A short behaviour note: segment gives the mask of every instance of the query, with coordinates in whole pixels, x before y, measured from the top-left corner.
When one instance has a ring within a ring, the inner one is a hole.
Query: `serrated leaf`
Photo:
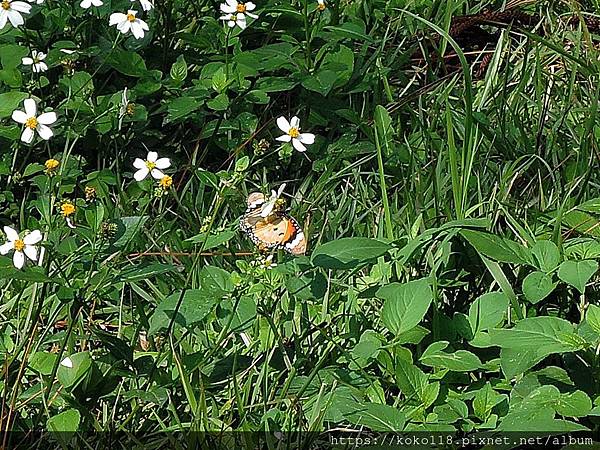
[[[559,266],[558,275],[561,280],[577,289],[582,294],[585,290],[585,286],[590,279],[598,270],[598,265],[597,261],[587,260],[581,261],[565,261]]]
[[[396,335],[402,334],[418,325],[425,315],[433,299],[433,294],[428,279],[419,279],[404,284],[394,283],[384,286],[377,291],[376,296],[385,300],[381,313],[381,317],[385,326]]]
[[[481,296],[473,302],[469,309],[469,323],[474,334],[480,331],[484,331],[494,327],[502,321],[507,312],[509,300],[505,293],[499,292],[490,292]]]
[[[526,299],[533,304],[535,304],[546,298],[549,294],[553,292],[556,287],[556,283],[553,282],[551,276],[539,271],[537,271],[529,274],[523,281],[522,287],[523,293]]]

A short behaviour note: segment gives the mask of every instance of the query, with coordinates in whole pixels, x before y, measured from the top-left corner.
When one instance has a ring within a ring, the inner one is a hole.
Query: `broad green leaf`
[[[429,377],[418,368],[409,362],[402,359],[398,359],[395,373],[398,386],[407,399],[413,403],[416,401],[420,402],[423,407],[427,408],[436,400],[439,394],[440,383],[436,382],[432,383],[427,382]]]
[[[338,269],[346,269],[355,267],[364,262],[378,258],[388,252],[392,247],[388,244],[375,239],[358,237],[356,238],[344,238],[328,242],[317,247],[314,251],[312,257],[312,261],[314,265],[325,268]]]
[[[29,98],[29,94],[24,92],[14,91],[4,93],[0,94],[0,119],[7,118],[11,116],[14,110],[19,109],[23,110],[23,106],[22,104],[25,99]]]
[[[16,45],[12,44],[8,44],[4,45],[0,45],[0,62],[2,69],[6,70],[15,69],[19,67],[22,62],[22,58],[29,54],[29,49],[25,46]],[[0,106],[2,103],[0,100]]]
[[[170,71],[170,76],[173,81],[178,84],[183,83],[187,77],[188,73],[187,63],[183,55],[178,55],[176,62],[172,64]]]
[[[429,279],[414,280],[404,284],[394,283],[384,286],[377,291],[376,296],[385,300],[381,313],[381,317],[385,326],[396,335],[403,333],[413,328],[418,325],[425,315],[433,299],[433,293],[429,284]]]
[[[201,233],[185,240],[192,243],[201,245],[203,251],[209,250],[223,245],[230,241],[235,235],[236,237],[237,232],[232,230],[226,230],[213,234]]]
[[[175,122],[180,119],[188,117],[192,113],[202,106],[202,102],[194,98],[190,97],[178,97],[168,102],[166,106],[167,106],[168,114],[165,120],[165,123],[170,123]]]
[[[219,304],[217,316],[224,327],[228,325],[230,330],[237,333],[243,331],[252,326],[257,316],[257,306],[254,297],[248,296],[242,296],[237,303],[231,299],[222,300]]]
[[[499,292],[490,292],[481,296],[473,302],[469,309],[469,322],[473,333],[487,330],[496,326],[503,320],[508,308],[509,300],[505,293]]]
[[[490,416],[493,407],[507,398],[507,396],[499,394],[492,388],[489,382],[487,382],[484,387],[478,390],[473,400],[473,409],[476,417],[485,422]]]
[[[121,248],[131,243],[133,239],[142,229],[149,216],[132,216],[130,217],[123,217],[115,221],[117,225],[117,230],[116,239],[113,245],[118,248]]]
[[[204,266],[200,272],[200,284],[203,292],[220,297],[229,292],[233,291],[234,287],[231,278],[231,274],[225,270],[218,267],[210,266]]]
[[[588,325],[600,336],[600,307],[589,303],[586,313],[585,320]]]
[[[556,284],[552,280],[551,276],[539,271],[531,272],[523,281],[522,286],[523,293],[526,299],[533,304],[536,304],[545,298],[554,291]]]
[[[54,366],[57,358],[57,354],[48,352],[44,352],[40,351],[35,353],[30,357],[29,362],[29,367],[33,370],[47,376],[51,375]]]
[[[136,77],[144,77],[148,72],[144,59],[138,54],[133,52],[116,49],[109,54],[106,62],[117,71],[125,75]]]
[[[587,260],[581,261],[565,261],[559,266],[558,275],[561,280],[574,287],[581,293],[585,291],[585,286],[590,279],[598,270],[598,265],[597,261]]]
[[[501,262],[519,264],[530,264],[531,258],[530,252],[527,248],[516,242],[488,233],[472,230],[464,229],[459,232],[478,252],[484,256],[496,261]]]
[[[588,415],[592,408],[592,404],[591,400],[587,394],[580,390],[574,391],[576,392],[562,394],[560,398],[558,399],[555,407],[557,412],[558,413],[563,416],[572,417],[584,417]]]
[[[72,438],[79,428],[81,417],[80,412],[75,409],[69,409],[49,418],[46,424],[47,430],[61,442],[63,446],[67,446]]]
[[[395,432],[402,431],[406,422],[406,418],[400,409],[385,404],[369,403],[357,407],[356,409],[349,414],[345,414],[345,418],[353,424],[363,426],[373,431],[383,431]]]
[[[445,368],[451,371],[462,372],[467,372],[476,370],[481,368],[482,364],[478,357],[474,354],[468,351],[462,349],[452,353],[448,353],[441,351],[450,344],[446,341],[439,341],[430,345],[421,356],[420,361],[425,365],[438,368]]]
[[[554,242],[546,240],[540,240],[535,243],[531,250],[535,260],[537,261],[537,265],[540,270],[546,273],[552,272],[560,263],[561,259],[559,249]]]
[[[160,331],[167,330],[170,324],[190,329],[194,326],[202,321],[212,310],[221,298],[221,295],[216,295],[212,290],[198,289],[190,289],[185,291],[178,291],[172,294],[162,301],[160,303],[150,318],[150,327],[148,334],[153,335]]]
[[[92,364],[92,360],[88,351],[79,353],[63,357],[63,358],[59,365],[57,373],[57,378],[62,385],[66,388],[72,388],[82,380],[90,371]]]

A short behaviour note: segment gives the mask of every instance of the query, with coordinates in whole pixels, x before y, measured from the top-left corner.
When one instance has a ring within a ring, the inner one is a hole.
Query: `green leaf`
[[[150,318],[150,327],[148,334],[153,335],[160,331],[166,330],[172,320],[174,325],[190,329],[194,326],[202,321],[213,309],[221,297],[209,290],[199,289],[190,289],[183,292],[177,291],[169,296],[160,303]],[[181,297],[180,308],[176,309]]]
[[[542,240],[536,242],[531,251],[537,263],[540,270],[546,273],[552,272],[560,263],[561,259],[559,249],[553,241]]]
[[[385,404],[369,403],[362,405],[357,405],[357,409],[343,416],[353,424],[366,427],[372,431],[382,431],[397,432],[403,430],[407,419],[400,409]]]
[[[441,351],[448,346],[449,342],[445,341],[438,341],[430,345],[421,356],[420,361],[425,365],[438,368],[445,368],[451,371],[462,372],[469,372],[481,368],[482,364],[479,358],[474,354],[465,350],[459,350],[453,353],[448,353]]]
[[[522,286],[523,293],[526,299],[533,304],[535,304],[546,298],[549,294],[553,292],[557,284],[553,282],[551,276],[539,271],[530,273],[523,281]]]
[[[168,114],[165,120],[165,123],[171,123],[186,117],[196,110],[202,105],[201,101],[191,97],[180,97],[172,100],[167,103]]]
[[[92,365],[92,360],[88,351],[79,353],[64,357],[60,363],[57,372],[57,378],[62,385],[66,388],[73,388],[82,381],[82,380],[89,372]]]
[[[180,84],[184,82],[187,77],[188,73],[187,63],[183,55],[179,55],[175,63],[171,67],[170,72],[170,76],[175,83]]]
[[[472,230],[464,229],[459,232],[479,253],[493,260],[500,262],[519,264],[529,264],[531,259],[530,253],[527,248],[516,242],[488,233]]]
[[[409,330],[418,325],[425,315],[433,299],[433,293],[429,284],[429,280],[425,278],[419,280],[415,280],[404,284],[394,283],[384,286],[377,291],[376,296],[386,301],[381,312],[381,317],[384,324],[389,330],[398,335]]]
[[[490,329],[490,339],[492,344],[501,347],[501,365],[506,377],[510,377],[525,371],[550,354],[557,353],[573,352],[585,347],[585,341],[574,333],[574,326],[569,321],[554,317],[543,316],[524,319],[520,321],[511,329]]]
[[[556,410],[560,415],[570,417],[584,417],[588,415],[592,408],[592,403],[590,398],[585,392],[578,390],[572,393],[566,393],[561,395],[556,404]]]
[[[144,59],[138,54],[133,52],[116,49],[108,55],[106,62],[117,71],[125,75],[135,77],[144,77],[148,72]]]
[[[429,407],[437,398],[439,394],[439,388],[440,386],[438,382],[428,383],[428,376],[415,366],[409,362],[402,359],[398,359],[396,367],[396,379],[398,386],[407,399],[414,401],[418,399],[425,408]]]
[[[51,375],[55,363],[57,358],[57,354],[48,352],[40,352],[42,351],[34,353],[29,360],[29,367],[33,370],[47,376]]]
[[[229,99],[227,94],[224,92],[212,99],[207,101],[206,104],[210,109],[217,111],[226,111],[229,106]]]
[[[22,104],[25,99],[29,98],[29,94],[23,92],[15,91],[11,91],[9,92],[0,94],[0,119],[7,118],[11,116],[14,110],[18,109]]]
[[[499,292],[491,292],[483,295],[476,299],[469,309],[469,322],[473,333],[480,331],[484,331],[494,327],[499,324],[503,320],[508,308],[509,300],[505,293]]]
[[[347,38],[361,42],[371,42],[372,38],[366,33],[365,28],[365,24],[361,22],[345,22],[338,26],[326,26],[324,29],[331,33],[333,37],[338,39]]]
[[[113,245],[118,248],[121,248],[129,244],[133,239],[142,229],[149,216],[132,216],[130,217],[123,217],[114,221],[117,225],[117,230],[116,239]]]
[[[67,446],[72,438],[79,428],[81,417],[79,411],[75,409],[70,409],[50,417],[47,421],[47,430],[51,433],[65,446]]]
[[[392,247],[388,244],[375,239],[357,237],[355,238],[344,238],[328,242],[317,247],[314,251],[312,257],[313,264],[320,267],[334,269],[346,269],[355,267],[364,262],[378,258],[388,252]]]
[[[598,270],[598,265],[597,261],[587,260],[581,261],[565,261],[559,266],[558,275],[561,280],[577,289],[582,294],[585,290],[585,286],[590,279]]]
[[[5,45],[0,45],[0,62],[2,69],[7,70],[15,69],[19,67],[22,62],[22,58],[29,54],[29,50],[27,47],[18,45],[10,44]],[[0,106],[2,103],[0,100]]]
[[[223,245],[230,241],[234,237],[236,236],[237,232],[230,230],[226,230],[213,234],[201,233],[185,240],[192,243],[201,245],[204,244],[202,247],[203,251],[209,250]]]
[[[600,336],[600,307],[589,303],[586,313],[585,320],[588,325]]]
[[[507,398],[507,396],[498,394],[495,390],[493,390],[489,382],[487,382],[484,387],[478,390],[473,400],[473,409],[475,414],[480,420],[485,421],[489,418],[493,407]]]

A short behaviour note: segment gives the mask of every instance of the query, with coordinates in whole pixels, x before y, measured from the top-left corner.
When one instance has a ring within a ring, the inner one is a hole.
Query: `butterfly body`
[[[275,193],[268,199],[260,192],[251,193],[247,200],[247,209],[240,222],[240,227],[261,250],[276,249],[281,248],[294,255],[303,255],[306,250],[306,241],[304,233],[296,220],[284,211],[285,202],[279,198],[280,193]]]

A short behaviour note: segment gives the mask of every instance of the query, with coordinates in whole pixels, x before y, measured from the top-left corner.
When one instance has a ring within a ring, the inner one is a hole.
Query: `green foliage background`
[[[0,30],[0,224],[44,232],[43,264],[14,270],[10,257],[0,257],[1,422],[4,430],[113,431],[147,437],[146,445],[162,445],[167,431],[245,430],[322,431],[338,427],[379,431],[598,431],[600,320],[596,276],[600,254],[598,166],[599,35],[583,21],[600,11],[598,0],[569,4],[554,1],[510,2],[537,18],[530,28],[489,26],[498,43],[484,48],[490,58],[482,75],[475,74],[483,56],[447,35],[452,17],[507,6],[500,2],[457,0],[335,0],[321,13],[312,1],[257,1],[259,18],[243,31],[222,26],[217,1],[160,1],[144,18],[152,30],[139,41],[108,26],[109,14],[132,7],[128,0],[106,0],[102,7],[84,10],[74,3],[47,1],[34,7],[23,28]],[[252,243],[236,230],[249,191],[268,190],[287,181],[290,208],[310,239],[307,256],[295,258],[280,253],[272,270],[255,264]],[[20,129],[9,117],[31,95],[60,116],[50,142],[20,143]],[[172,159],[173,189],[159,197],[151,181],[133,182],[133,160],[150,150]],[[318,139],[305,155],[277,143],[276,117],[296,115]],[[20,64],[31,49],[48,50],[49,72],[35,75]],[[68,227],[58,208],[66,199],[76,202],[75,230]],[[47,176],[42,164],[51,157],[61,161],[57,175]],[[131,109],[123,116],[120,112],[125,87]],[[85,186],[96,189],[96,200],[85,197]],[[65,447],[72,437],[68,432],[57,437]],[[454,69],[442,63],[458,53]],[[72,367],[60,364],[68,356]]]

